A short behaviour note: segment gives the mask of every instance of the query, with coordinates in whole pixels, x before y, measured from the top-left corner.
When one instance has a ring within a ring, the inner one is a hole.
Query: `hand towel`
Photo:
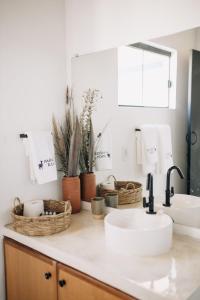
[[[137,131],[136,132],[136,157],[137,163],[138,165],[142,165],[142,141],[141,130]]]
[[[102,131],[101,134],[101,136],[95,148],[95,170],[98,171],[107,170],[111,170],[112,168],[112,137],[110,129],[107,123],[106,125]]]
[[[54,147],[53,142],[53,138],[51,132],[45,131],[40,131],[36,132],[27,132],[28,138],[24,141],[26,149],[26,154],[29,156],[30,174],[31,180],[39,184],[43,184],[49,182],[57,180],[57,173],[55,159]]]
[[[142,155],[142,168],[144,175],[150,173],[154,174],[156,171],[158,160],[158,140],[157,131],[154,125],[149,124],[145,124],[141,126],[141,135]]]
[[[171,130],[169,125],[158,125],[156,126],[158,133],[158,138],[159,158],[159,164],[158,162],[159,168],[159,173],[167,175],[166,174],[168,169],[172,166],[173,166],[172,144],[171,134]]]

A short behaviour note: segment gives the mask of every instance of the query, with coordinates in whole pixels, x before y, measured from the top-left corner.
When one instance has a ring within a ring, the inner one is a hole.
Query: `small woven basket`
[[[119,205],[126,204],[130,204],[142,201],[142,184],[138,182],[130,181],[117,181],[114,175],[110,175],[107,180],[109,180],[112,178],[114,179],[114,183],[115,189],[111,191],[112,190],[107,190],[103,188],[101,184],[99,186],[99,192],[100,196],[105,197],[105,194],[110,192],[114,191],[118,193],[119,200]]]
[[[27,217],[23,216],[23,209],[24,207],[19,198],[15,198],[14,203],[14,207],[11,213],[13,220],[12,226],[14,230],[22,234],[30,236],[45,236],[54,234],[62,231],[68,228],[70,224],[71,218],[70,219],[71,213],[71,205],[69,201],[45,200],[43,200],[44,204],[44,211],[51,212],[56,212],[56,215],[44,215],[37,217]]]

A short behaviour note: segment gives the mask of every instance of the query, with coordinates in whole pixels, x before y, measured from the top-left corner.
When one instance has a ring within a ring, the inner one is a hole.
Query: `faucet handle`
[[[146,197],[143,197],[143,207],[145,208],[149,206],[149,203],[146,202]]]
[[[174,196],[174,187],[171,187],[171,190],[170,197]]]

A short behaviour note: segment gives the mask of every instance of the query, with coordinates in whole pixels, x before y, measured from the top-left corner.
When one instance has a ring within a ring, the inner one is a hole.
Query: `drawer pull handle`
[[[64,287],[66,285],[66,281],[64,280],[59,280],[58,282],[60,287]]]
[[[44,275],[46,280],[49,280],[51,277],[52,276],[50,272],[46,272]]]

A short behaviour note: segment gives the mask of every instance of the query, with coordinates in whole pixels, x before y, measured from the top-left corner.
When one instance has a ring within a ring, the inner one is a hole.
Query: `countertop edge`
[[[110,273],[108,274],[102,272],[102,268],[99,272],[98,268],[93,267],[92,264],[90,266],[82,260],[81,260],[76,256],[72,256],[63,252],[56,248],[45,244],[46,249],[44,248],[44,244],[38,240],[34,240],[34,237],[25,236],[10,229],[3,226],[0,230],[0,235],[7,237],[16,241],[28,247],[41,253],[42,254],[47,256],[55,260],[60,263],[62,263],[77,270],[86,274],[98,280],[131,296],[140,299],[144,298],[150,300],[160,300],[164,299],[166,300],[170,299],[157,294],[142,287],[131,281],[131,287],[127,284],[126,280],[124,280],[123,276],[116,276],[116,274],[110,270]]]

